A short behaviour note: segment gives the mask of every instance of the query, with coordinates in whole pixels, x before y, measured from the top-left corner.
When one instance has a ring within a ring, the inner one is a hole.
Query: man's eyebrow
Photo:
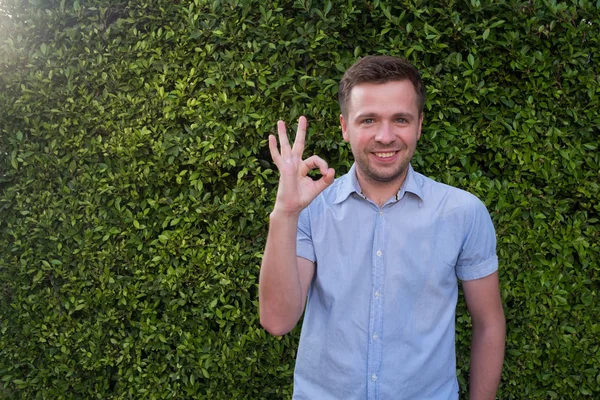
[[[380,116],[378,113],[374,112],[364,112],[366,113],[361,113],[355,116],[354,120],[361,120],[363,119],[379,117]],[[411,120],[415,118],[415,117],[412,113],[408,112],[399,112],[392,115],[393,119],[400,118]]]
[[[409,119],[414,119],[414,115],[412,113],[408,112],[400,112],[393,115],[394,118],[400,118]]]
[[[373,112],[367,112],[359,114],[358,113],[355,117],[355,120],[359,120],[364,119],[377,117],[378,116],[377,113]]]

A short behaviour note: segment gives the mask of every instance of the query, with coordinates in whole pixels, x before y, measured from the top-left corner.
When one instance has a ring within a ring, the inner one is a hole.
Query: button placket
[[[383,314],[383,302],[382,304],[385,270],[384,256],[385,246],[385,214],[382,209],[377,209],[375,216],[375,230],[372,249],[373,253],[372,264],[372,295],[370,309],[368,356],[368,388],[368,400],[376,399],[379,384],[378,375],[382,360],[382,341],[379,335],[381,331]]]

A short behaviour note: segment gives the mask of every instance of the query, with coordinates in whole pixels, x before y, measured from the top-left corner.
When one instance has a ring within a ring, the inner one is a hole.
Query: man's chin
[[[402,178],[402,174],[396,174],[398,175],[388,176],[379,176],[381,175],[371,177],[372,180],[381,183],[388,183],[396,181],[401,179]]]
[[[367,170],[365,174],[369,179],[375,182],[384,183],[388,183],[397,181],[403,179],[406,173],[407,169],[406,168],[394,171],[385,173],[384,171],[375,171],[371,169]]]

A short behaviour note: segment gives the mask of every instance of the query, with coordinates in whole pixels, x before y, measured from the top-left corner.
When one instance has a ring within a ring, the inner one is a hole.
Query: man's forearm
[[[504,318],[493,325],[484,327],[478,327],[474,325],[473,330],[470,372],[470,381],[469,400],[492,400],[496,398],[496,393],[499,385],[503,363],[505,344],[505,325]]]
[[[259,280],[259,300],[261,324],[271,333],[277,335],[283,335],[293,328],[303,312],[302,287],[298,271],[296,252],[296,242],[298,215],[291,215],[274,211],[271,215],[267,242],[262,262]]]

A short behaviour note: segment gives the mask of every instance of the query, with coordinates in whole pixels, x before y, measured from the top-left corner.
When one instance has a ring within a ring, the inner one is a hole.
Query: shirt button
[[[380,296],[380,292],[378,291],[377,290],[374,294],[375,298],[379,298]]]
[[[383,216],[383,211],[379,211],[378,214],[379,216]]]
[[[373,338],[373,340],[377,340],[378,338],[378,334],[376,333],[374,333]]]
[[[381,250],[378,250],[376,253],[377,256],[380,257],[382,256],[382,254]]]
[[[376,381],[377,379],[376,373],[375,375],[374,373],[371,377],[372,381]]]

